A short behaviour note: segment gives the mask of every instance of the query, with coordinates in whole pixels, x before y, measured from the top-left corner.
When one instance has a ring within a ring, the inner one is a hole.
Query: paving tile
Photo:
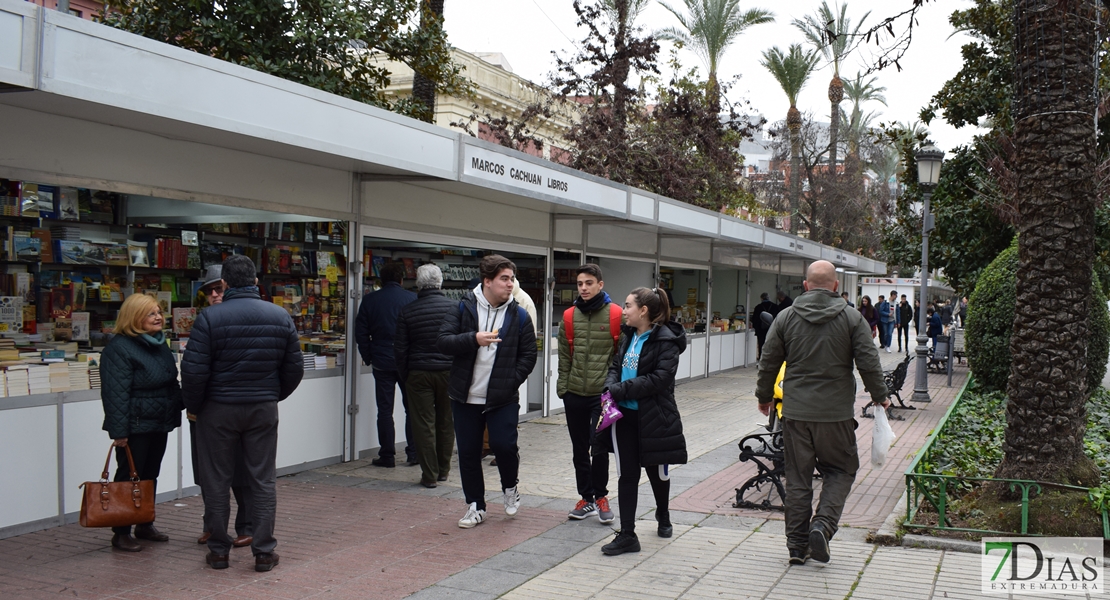
[[[524,574],[501,570],[497,570],[479,567],[471,567],[438,583],[437,586],[499,595],[517,587],[532,577]]]

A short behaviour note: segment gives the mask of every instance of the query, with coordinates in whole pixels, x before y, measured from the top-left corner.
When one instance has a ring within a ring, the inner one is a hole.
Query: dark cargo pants
[[[811,525],[820,524],[830,539],[836,533],[842,512],[859,467],[859,461],[855,431],[858,424],[854,419],[836,422],[814,422],[783,419],[786,485],[785,520],[788,548],[804,549],[808,547]],[[822,488],[815,516],[813,512],[813,476],[816,468],[822,473]]]
[[[412,428],[412,438],[409,442],[415,446],[421,467],[423,481],[434,483],[440,477],[445,477],[449,474],[455,439],[451,402],[448,395],[449,371],[425,371],[415,370],[408,373],[406,384],[408,399],[409,418]]]

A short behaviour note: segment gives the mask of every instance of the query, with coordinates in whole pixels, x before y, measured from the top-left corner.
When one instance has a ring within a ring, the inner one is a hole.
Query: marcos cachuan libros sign
[[[481,148],[465,145],[463,175],[513,188],[529,195],[537,193],[566,199],[624,213],[627,205],[627,195],[624,190],[541,166],[513,157],[504,155]]]

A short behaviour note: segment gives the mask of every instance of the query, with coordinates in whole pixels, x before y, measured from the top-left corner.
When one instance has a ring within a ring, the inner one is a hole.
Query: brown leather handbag
[[[84,488],[79,520],[81,527],[119,527],[154,522],[155,516],[154,480],[139,481],[130,448],[124,445],[130,468],[130,481],[109,482],[109,466],[114,446],[110,448],[100,480],[81,483],[79,487]]]

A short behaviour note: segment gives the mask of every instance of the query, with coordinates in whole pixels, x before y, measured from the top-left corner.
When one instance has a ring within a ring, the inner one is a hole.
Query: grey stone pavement
[[[827,565],[788,566],[782,518],[671,511],[675,535],[668,540],[655,536],[654,503],[645,475],[641,477],[638,512],[641,552],[614,557],[604,556],[599,549],[614,536],[615,529],[593,520],[565,522],[408,596],[412,600],[451,599],[474,600],[498,598],[529,599],[677,598],[690,599],[727,598],[780,599],[805,598],[916,599],[981,597],[979,580],[980,560],[977,554],[947,550],[881,546],[868,542],[872,530],[845,526],[831,543],[832,561]],[[737,462],[739,439],[765,424],[754,399],[756,368],[741,368],[680,385],[677,390],[690,459],[690,464],[672,467],[672,498]],[[522,513],[532,508],[566,512],[577,500],[567,432],[561,414],[520,424]],[[386,470],[369,467],[367,460],[321,468],[322,473],[411,483],[395,490],[459,498],[455,480],[434,490],[416,490],[411,484],[419,473],[401,468]],[[879,353],[886,369],[891,369],[903,358],[900,354]],[[496,468],[486,467],[487,489],[499,490]],[[500,494],[490,492],[490,513],[500,516]],[[615,510],[616,466],[610,472],[610,496]],[[904,390],[912,388],[912,376]]]

